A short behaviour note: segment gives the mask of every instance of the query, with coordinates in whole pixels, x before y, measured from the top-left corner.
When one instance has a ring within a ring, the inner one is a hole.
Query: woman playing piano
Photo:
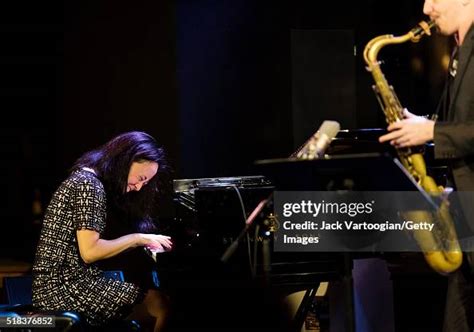
[[[106,278],[101,270],[96,266],[96,262],[115,256],[129,249],[140,246],[160,250],[169,250],[173,244],[168,236],[142,232],[131,233],[111,240],[102,237],[106,224],[106,216],[109,211],[120,211],[131,223],[135,222],[140,230],[153,227],[150,217],[151,205],[158,190],[158,175],[166,168],[163,150],[157,144],[153,137],[143,132],[126,132],[112,139],[100,147],[81,156],[72,167],[69,175],[61,184],[53,195],[46,212],[44,219],[33,268],[33,305],[42,310],[65,310],[78,312],[91,325],[100,325],[126,317],[133,319],[144,318],[143,326],[151,322],[154,331],[159,331],[163,326],[166,314],[166,300],[157,290],[146,290],[135,284]]]

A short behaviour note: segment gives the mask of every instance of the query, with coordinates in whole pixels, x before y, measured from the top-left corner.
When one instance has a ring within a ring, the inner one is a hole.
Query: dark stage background
[[[38,229],[32,207],[35,198],[41,201],[43,209],[72,162],[84,152],[127,130],[145,130],[159,139],[167,151],[174,170],[173,178],[181,178],[251,175],[253,160],[287,156],[327,119],[339,120],[344,128],[384,127],[385,123],[370,87],[372,82],[360,55],[368,39],[383,33],[404,34],[422,18],[422,1],[343,1],[333,2],[305,1],[255,1],[251,0],[101,1],[17,1],[0,4],[0,106],[3,119],[0,125],[1,167],[0,216],[2,223],[0,242],[2,256],[31,260]],[[437,67],[441,37],[434,37],[417,45],[406,44],[384,50],[384,71],[395,87],[404,106],[419,114],[431,113],[436,105],[443,77]],[[171,211],[163,209],[165,215]]]
[[[41,216],[53,192],[66,175],[69,167],[82,153],[103,143],[118,133],[129,130],[144,130],[156,137],[166,149],[176,178],[212,177],[254,175],[253,164],[254,160],[288,156],[314,132],[325,119],[338,120],[345,129],[385,127],[385,121],[371,89],[372,78],[366,71],[362,56],[363,47],[373,37],[385,33],[404,34],[422,18],[422,0],[298,1],[213,0],[139,1],[98,0],[38,1],[0,1],[0,4],[0,178],[0,260],[14,259],[31,263],[41,223]],[[388,47],[382,51],[383,69],[388,79],[395,87],[403,105],[418,114],[432,114],[441,91],[443,76],[441,57],[447,53],[447,39],[434,36],[415,45],[410,43]],[[430,298],[432,290],[444,282],[436,279],[432,286],[424,279],[414,284],[410,278],[406,286],[399,287],[396,296],[409,298],[416,318],[406,320],[424,326],[426,321],[436,317],[433,326],[439,327],[443,303],[440,299],[427,306],[413,301],[415,291],[419,299]],[[168,218],[174,215],[169,191],[157,211],[161,218]]]

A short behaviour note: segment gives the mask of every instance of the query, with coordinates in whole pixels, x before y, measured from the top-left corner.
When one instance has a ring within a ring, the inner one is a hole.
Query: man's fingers
[[[415,114],[414,116],[414,114],[410,112],[405,108],[403,111],[403,114],[405,118],[412,118],[416,116]]]
[[[392,131],[401,129],[403,127],[404,123],[403,121],[397,121],[399,122],[395,122],[389,125],[387,129],[388,131]]]
[[[401,137],[402,133],[401,134],[399,130],[384,135],[380,137],[379,138],[379,142],[382,143],[389,141],[395,140]]]
[[[399,148],[401,148],[406,147],[410,145],[410,138],[401,137],[393,142],[393,145]]]

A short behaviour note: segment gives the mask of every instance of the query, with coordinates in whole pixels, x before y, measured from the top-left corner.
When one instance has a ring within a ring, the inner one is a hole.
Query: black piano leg
[[[301,302],[296,313],[292,322],[292,332],[300,332],[303,325],[307,316],[309,310],[313,301],[320,283],[318,282],[315,286],[315,288],[307,289]]]

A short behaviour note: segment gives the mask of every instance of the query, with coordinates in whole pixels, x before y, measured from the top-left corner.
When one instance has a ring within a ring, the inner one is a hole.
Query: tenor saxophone
[[[429,266],[441,274],[448,274],[456,270],[462,263],[462,254],[453,221],[450,214],[447,199],[442,199],[435,213],[431,213],[427,211],[411,211],[408,216],[416,220],[428,220],[436,223],[437,232],[421,231],[414,231],[414,237],[420,247]],[[422,21],[405,35],[395,36],[389,34],[376,37],[368,42],[364,50],[364,59],[367,65],[367,69],[371,74],[375,83],[373,88],[379,103],[384,113],[388,124],[400,121],[404,118],[403,112],[404,110],[393,88],[387,81],[380,67],[380,63],[377,58],[380,50],[387,45],[404,43],[408,41],[417,42],[425,35],[431,35],[431,30],[436,24],[432,21]],[[444,188],[436,184],[435,180],[427,174],[426,165],[422,152],[415,148],[396,148],[397,154],[403,166],[425,192],[434,196],[442,196]]]

